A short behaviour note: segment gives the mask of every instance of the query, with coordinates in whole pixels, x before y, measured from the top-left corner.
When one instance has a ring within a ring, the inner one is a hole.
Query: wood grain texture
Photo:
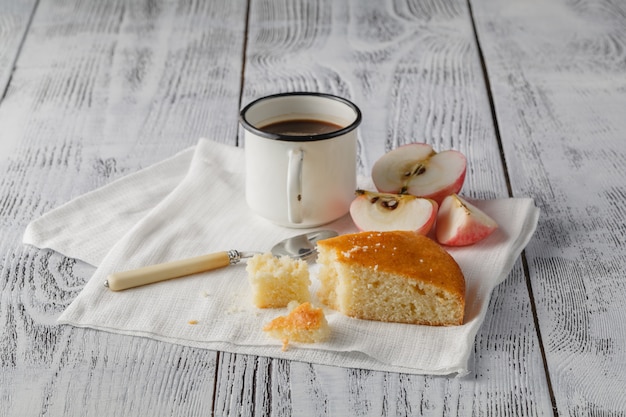
[[[551,380],[560,415],[624,415],[626,411],[626,311],[622,307],[626,302],[623,272],[626,267],[626,231],[624,221],[626,162],[625,119],[626,99],[626,4],[620,1],[596,0],[535,2],[485,1],[472,2],[492,85],[496,110],[514,194],[533,196],[543,211],[536,237],[527,250],[530,275]]]
[[[19,54],[23,40],[29,28],[30,19],[34,12],[36,5],[36,0],[25,0],[21,1],[3,0],[0,3],[0,8],[2,12],[0,15],[0,97],[4,94],[12,73],[15,62]]]
[[[625,415],[623,392],[626,358],[623,270],[625,266],[624,192],[626,109],[626,9],[618,0],[535,1],[455,0],[318,1],[80,0],[0,1],[0,86],[4,92],[0,109],[0,416],[194,415],[243,416],[289,415],[464,416]],[[339,368],[187,348],[155,341],[57,325],[56,318],[78,294],[93,272],[93,267],[50,251],[33,250],[20,244],[24,227],[30,220],[68,200],[160,160],[196,142],[201,135],[231,145],[238,142],[237,112],[241,105],[264,94],[297,90],[330,92],[353,99],[365,116],[359,135],[359,166],[365,176],[382,153],[407,142],[426,141],[438,149],[455,148],[467,154],[470,165],[463,194],[480,198],[507,197],[509,183],[514,195],[534,197],[543,212],[538,233],[526,252],[525,263],[518,261],[507,280],[495,289],[484,324],[476,337],[469,375],[462,378],[422,376]],[[485,83],[480,52],[489,72]],[[498,120],[491,118],[490,93]],[[548,375],[544,371],[542,349],[546,356]]]
[[[251,3],[243,95],[244,103],[260,96],[283,91],[323,91],[348,97],[362,108],[364,119],[359,134],[359,156],[362,173],[367,176],[373,162],[387,150],[412,141],[425,141],[440,149],[455,148],[467,153],[470,165],[464,193],[476,198],[507,197],[507,189],[467,3],[454,1],[408,2],[319,2],[266,1]],[[508,281],[499,287],[492,302],[486,323],[477,338],[471,375],[464,378],[424,377],[271,361],[259,364],[230,354],[221,358],[229,363],[219,368],[220,373],[263,376],[262,382],[280,383],[281,390],[274,395],[262,397],[270,403],[262,409],[277,415],[549,415],[552,409],[523,273],[519,265]],[[242,404],[255,401],[252,393],[237,386],[218,384],[216,403],[225,403],[239,397]]]
[[[92,267],[49,251],[36,250],[20,244],[24,228],[30,220],[76,196],[163,159],[207,136],[225,143],[235,143],[246,4],[242,1],[122,1],[40,0],[14,66],[0,68],[3,79],[10,82],[0,106],[0,142],[5,152],[0,160],[0,223],[3,229],[0,244],[0,416],[80,415],[143,416],[212,414],[217,352],[57,325],[56,318],[78,294],[93,272]],[[19,40],[20,30],[15,23],[9,35]],[[3,8],[0,21],[6,22]],[[20,21],[29,21],[27,12]]]
[[[374,161],[385,152],[399,145],[417,141],[427,142],[440,150],[455,148],[467,153],[470,163],[466,193],[480,198],[504,196],[506,189],[498,152],[494,145],[495,138],[470,19],[465,3],[461,1],[408,2],[404,1],[319,3],[314,6],[309,2],[273,2],[253,3],[244,88],[244,103],[265,94],[286,91],[321,91],[345,96],[360,106],[364,116],[361,130],[360,165],[364,174],[368,174]]]
[[[15,63],[20,53],[25,36],[28,31],[31,18],[34,13],[36,6],[36,0],[12,1],[14,0],[2,0],[0,3],[0,36],[0,103],[6,96],[9,83],[10,83]],[[0,132],[0,155],[9,155],[12,150],[12,146],[6,138],[3,138],[2,132]]]

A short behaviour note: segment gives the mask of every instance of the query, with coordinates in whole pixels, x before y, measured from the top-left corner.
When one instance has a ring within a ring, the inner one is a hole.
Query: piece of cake
[[[318,295],[321,302],[348,316],[371,320],[442,326],[463,324],[465,297],[465,281],[462,271],[454,259],[438,244],[429,238],[409,231],[391,231],[387,232],[363,232],[335,237],[317,242],[318,254],[317,262],[321,264],[319,278],[321,285]]]
[[[276,257],[269,253],[254,255],[247,263],[246,269],[251,287],[255,306],[261,308],[277,308],[286,307],[290,301],[306,302],[310,300],[310,293],[309,288],[310,282],[308,266],[305,261],[291,258],[287,256]]]
[[[264,326],[263,330],[273,337],[282,340],[283,344],[282,350],[286,350],[289,342],[314,343],[326,340],[330,333],[330,329],[322,309],[313,307],[309,302],[305,302],[292,309],[288,315],[277,317]]]

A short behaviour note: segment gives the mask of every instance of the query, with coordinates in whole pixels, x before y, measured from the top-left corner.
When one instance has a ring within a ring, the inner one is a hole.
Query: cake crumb
[[[286,315],[277,317],[264,326],[263,330],[271,336],[282,341],[282,350],[286,351],[290,342],[312,343],[319,342],[326,340],[330,333],[330,329],[325,317],[322,309],[313,307],[309,301],[298,305]],[[293,307],[293,302],[289,304]]]

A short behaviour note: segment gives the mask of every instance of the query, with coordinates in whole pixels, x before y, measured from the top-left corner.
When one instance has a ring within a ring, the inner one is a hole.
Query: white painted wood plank
[[[8,0],[0,0],[0,7],[0,95],[4,92],[12,73],[15,60],[19,53],[22,42],[29,26],[30,19],[35,10],[36,0],[24,0],[20,1]]]
[[[0,7],[0,103],[7,92],[7,88],[12,76],[15,62],[19,54],[25,36],[28,30],[31,17],[35,11],[36,1],[34,0],[15,1],[11,0],[0,0]],[[0,155],[7,155],[10,151],[9,142],[0,131]]]
[[[330,92],[350,98],[363,109],[364,119],[360,134],[360,165],[366,175],[376,158],[393,147],[413,141],[427,141],[439,149],[456,148],[469,155],[470,167],[464,193],[476,197],[507,197],[507,191],[467,4],[459,1],[407,2],[294,2],[252,2],[243,95],[244,103],[265,94],[297,90]],[[223,379],[243,382],[234,385],[219,383],[216,392],[217,411],[227,410],[226,404],[248,404],[261,396],[262,412],[242,407],[242,415],[264,415],[268,409],[275,415],[516,415],[544,415],[552,412],[523,272],[519,264],[509,280],[496,290],[485,325],[477,337],[472,374],[464,378],[427,377],[344,369],[280,361],[258,362],[236,355],[221,355],[220,375]],[[262,395],[249,389],[255,379],[257,387],[271,383],[272,391]]]
[[[109,416],[211,415],[217,361],[215,352],[57,325],[55,317],[74,299],[92,273],[94,268],[51,252],[24,247],[20,239],[28,221],[78,195],[165,158],[207,136],[225,143],[235,144],[246,6],[244,1],[120,1],[40,0],[5,96],[0,105],[0,137],[7,152],[0,156],[0,291],[0,416],[76,415]]]
[[[625,192],[626,164],[626,4],[621,1],[600,0],[527,2],[474,0],[472,4],[493,90],[495,105],[514,194],[534,196],[543,211],[536,237],[527,250],[529,269],[547,361],[559,415],[623,415],[626,411],[626,400],[623,394],[626,387],[626,289],[622,276],[626,266]]]
[[[0,338],[2,371],[0,375],[0,415],[106,414],[113,415],[206,414],[212,400],[212,379],[217,371],[216,414],[346,415],[370,412],[376,415],[465,415],[470,414],[531,415],[551,413],[526,290],[519,264],[508,281],[497,289],[486,323],[477,339],[473,374],[463,379],[437,378],[346,370],[220,353],[218,362],[211,352],[182,349],[159,343],[75,329],[56,329],[53,319],[78,292],[90,274],[89,268],[53,254],[20,251],[19,238],[28,219],[81,193],[162,158],[193,142],[204,132],[234,144],[236,113],[222,108],[226,102],[237,104],[237,60],[220,63],[236,46],[228,40],[211,45],[213,40],[236,38],[243,18],[218,18],[223,24],[200,40],[193,35],[213,27],[217,12],[229,11],[230,3],[205,11],[200,3],[181,4],[179,17],[169,2],[140,7],[125,3],[102,2],[97,5],[69,2],[42,2],[11,85],[11,93],[0,106],[0,132],[7,132],[12,153],[0,160],[3,234],[0,268],[2,299],[0,314],[7,330]],[[475,162],[464,192],[477,197],[505,196],[506,192],[469,23],[464,3],[376,4],[327,4],[319,9],[298,3],[267,5],[253,2],[252,29],[260,37],[250,44],[251,53],[246,81],[246,100],[273,88],[321,89],[352,97],[367,113],[361,136],[361,163],[364,170],[386,149],[409,141],[414,132],[433,144],[459,147]],[[206,56],[219,67],[206,80],[197,74],[206,67]],[[85,18],[82,25],[65,19],[70,10]],[[282,22],[284,31],[269,30],[265,19]],[[312,28],[310,19],[330,23]],[[46,55],[48,50],[60,54],[58,59]],[[167,55],[154,45],[166,45]],[[284,45],[277,54],[271,45]]]

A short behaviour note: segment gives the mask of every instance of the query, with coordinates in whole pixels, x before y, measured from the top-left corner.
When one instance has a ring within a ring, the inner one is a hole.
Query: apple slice
[[[429,233],[435,221],[438,207],[435,201],[406,194],[402,195],[398,194],[382,193],[360,190],[356,190],[357,196],[350,205],[350,213],[355,224],[361,231],[378,231],[409,230],[425,235]]]
[[[445,198],[441,204],[437,216],[436,237],[438,242],[444,245],[453,246],[464,246],[473,244],[489,236],[498,226],[494,220],[481,210],[455,194],[452,194]]]
[[[430,145],[423,143],[414,143],[401,146],[385,154],[377,160],[372,169],[372,179],[379,192],[388,193],[410,194],[420,197],[433,199],[439,204],[448,195],[459,192],[464,182],[466,171],[466,157],[461,153],[454,150],[448,150],[436,153]]]

